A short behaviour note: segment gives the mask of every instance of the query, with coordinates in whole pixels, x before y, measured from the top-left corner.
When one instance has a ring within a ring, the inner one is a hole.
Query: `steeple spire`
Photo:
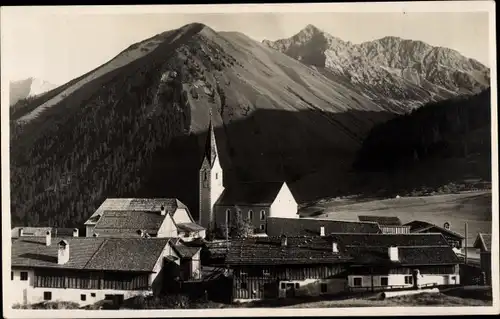
[[[212,121],[213,120],[211,108],[209,108],[209,122],[207,138],[205,150],[205,157],[209,162],[210,166],[213,166],[214,162],[217,157],[217,148],[215,134]]]

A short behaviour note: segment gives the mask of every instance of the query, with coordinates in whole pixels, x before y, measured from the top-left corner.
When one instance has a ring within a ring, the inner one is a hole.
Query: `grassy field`
[[[465,233],[465,222],[468,222],[468,246],[472,245],[476,237],[478,232],[492,233],[492,196],[491,192],[485,191],[479,191],[477,192],[467,192],[456,194],[441,195],[418,197],[404,197],[379,200],[381,199],[365,200],[358,202],[352,199],[327,201],[319,203],[315,207],[324,210],[322,214],[316,217],[320,218],[346,220],[358,220],[358,215],[396,216],[400,218],[403,223],[409,222],[413,220],[424,220],[441,226],[446,222],[451,222],[451,229],[462,234]]]

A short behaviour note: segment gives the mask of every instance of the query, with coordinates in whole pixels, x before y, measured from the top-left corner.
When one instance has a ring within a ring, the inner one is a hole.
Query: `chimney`
[[[450,223],[449,222],[445,222],[443,226],[445,230],[446,229],[449,230],[450,228]]]
[[[161,211],[160,212],[162,216],[165,216],[166,215],[166,211],[164,206],[162,205],[160,209]]]
[[[51,232],[49,229],[46,233],[45,238],[46,246],[50,246],[51,244]]]
[[[58,264],[66,264],[69,260],[69,245],[67,241],[65,240],[61,240],[58,244]]]
[[[338,246],[337,242],[333,241],[332,244],[332,251],[333,253],[337,253],[339,252],[338,250]]]
[[[96,232],[95,234],[94,232],[93,237],[98,237],[99,236]]]
[[[138,231],[137,229],[137,233],[141,238],[144,237],[144,231],[139,229]]]
[[[321,226],[320,229],[320,236],[325,236],[325,230],[324,226]]]
[[[78,228],[74,228],[73,231],[73,237],[79,237],[79,232]]]
[[[281,238],[281,246],[283,247],[287,246],[287,239],[286,235],[282,235]]]
[[[21,228],[19,230],[19,237],[23,237],[24,235],[24,230],[25,229]]]
[[[391,261],[399,261],[398,248],[398,247],[391,246],[388,250],[388,254]]]

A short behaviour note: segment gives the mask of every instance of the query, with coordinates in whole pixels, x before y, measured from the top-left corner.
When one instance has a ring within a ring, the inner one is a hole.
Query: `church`
[[[222,227],[230,226],[238,217],[250,221],[256,233],[264,233],[266,229],[266,222],[268,217],[298,218],[298,204],[285,181],[256,181],[235,183],[226,188],[224,184],[224,172],[220,162],[216,138],[211,118],[210,120],[204,154],[199,173],[199,224],[206,229],[207,233],[220,231]]]

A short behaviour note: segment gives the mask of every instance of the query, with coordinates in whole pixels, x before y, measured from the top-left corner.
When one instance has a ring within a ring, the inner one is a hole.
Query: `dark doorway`
[[[295,284],[293,283],[287,283],[286,286],[286,297],[288,298],[295,297]]]

